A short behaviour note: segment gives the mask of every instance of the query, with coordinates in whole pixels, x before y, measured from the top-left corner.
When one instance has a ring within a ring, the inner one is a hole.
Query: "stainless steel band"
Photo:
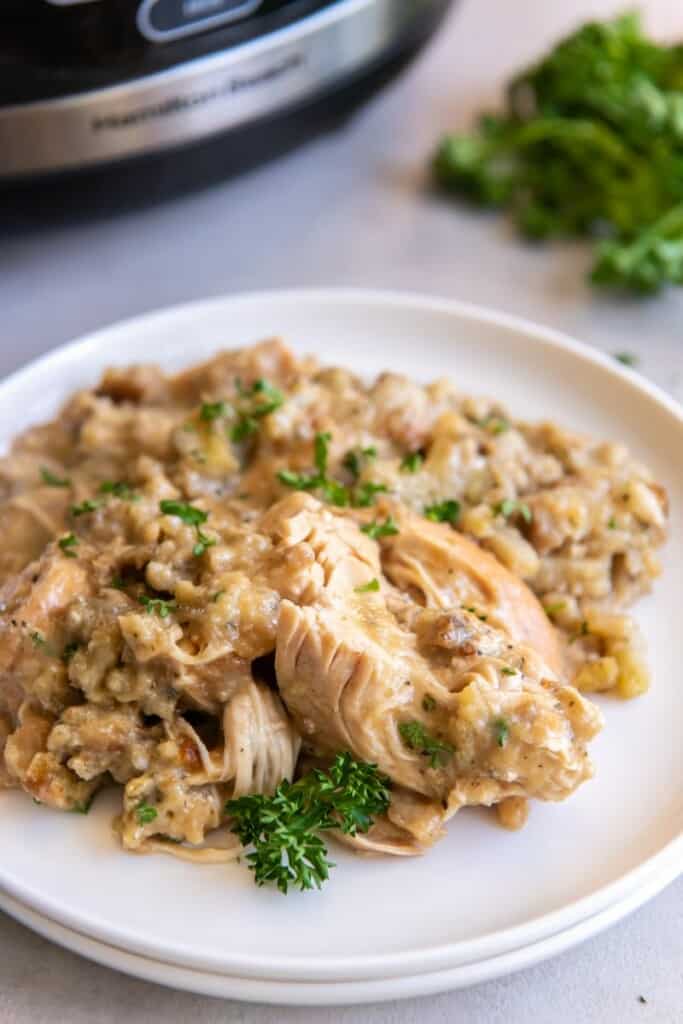
[[[342,0],[280,31],[226,51],[189,62],[159,74],[140,78],[120,85],[62,99],[0,108],[0,178],[85,166],[162,149],[169,146],[207,137],[281,108],[322,90],[336,80],[361,69],[391,47],[412,25],[440,5],[440,0]]]

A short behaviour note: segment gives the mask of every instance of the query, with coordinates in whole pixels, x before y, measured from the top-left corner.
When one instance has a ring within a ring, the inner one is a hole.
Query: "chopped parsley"
[[[37,649],[47,650],[49,647],[48,643],[44,636],[39,631],[35,630],[29,633],[29,637],[34,647]]]
[[[282,470],[277,473],[278,479],[286,486],[290,487],[297,490],[311,490],[316,488],[320,483],[320,478],[316,475],[311,475],[299,474],[289,470]]]
[[[436,768],[444,765],[454,753],[454,748],[450,743],[440,740],[428,733],[422,724],[417,721],[402,722],[397,729],[405,745],[419,753],[429,757],[431,767]]]
[[[220,598],[227,592],[223,589],[217,591],[212,595],[211,600],[214,603],[218,602]]]
[[[495,414],[491,414],[478,422],[478,425],[483,429],[494,435],[498,435],[510,429],[511,424],[506,418]]]
[[[329,446],[332,436],[330,432],[320,432],[315,435],[314,444],[314,463],[318,471],[318,474],[321,479],[326,479],[329,456]]]
[[[459,501],[453,499],[429,505],[424,508],[424,514],[428,519],[438,522],[447,522],[453,525],[457,522],[460,516],[461,509],[461,505]]]
[[[157,817],[158,813],[156,808],[150,805],[142,803],[136,808],[136,817],[139,824],[144,825],[152,823]]]
[[[371,592],[378,592],[380,589],[380,584],[378,578],[374,578],[366,583],[354,588],[355,592],[361,594]]]
[[[178,517],[184,522],[189,525],[197,526],[205,523],[208,518],[208,513],[188,503],[175,500],[165,499],[160,501],[160,511],[164,514]]]
[[[473,606],[463,606],[464,610],[465,610],[476,616],[480,621],[487,622],[488,615],[479,611]]]
[[[114,576],[109,585],[113,588],[119,590],[125,590],[125,580],[119,576]]]
[[[423,697],[422,703],[422,707],[425,712],[430,712],[434,710],[436,706],[436,701],[434,697],[428,694]]]
[[[193,556],[198,557],[202,556],[208,548],[216,544],[216,539],[208,537],[199,527],[208,520],[208,513],[190,504],[174,500],[165,499],[160,502],[160,509],[163,514],[179,517],[186,524],[196,527],[197,541],[193,548]]]
[[[559,601],[554,603],[544,606],[544,609],[548,616],[552,616],[562,611],[566,608],[566,601]]]
[[[584,636],[589,635],[590,631],[586,620],[583,620],[580,625],[579,630],[570,637],[568,642],[573,643],[577,640]]]
[[[81,801],[74,803],[70,809],[70,812],[84,815],[88,814],[92,805],[92,797],[88,801]]]
[[[614,515],[611,515],[607,522],[607,525],[609,529],[616,529],[617,527],[617,523],[616,519]]]
[[[136,493],[129,483],[122,481],[104,481],[100,484],[99,493],[103,495],[112,495],[122,500],[136,502],[140,500],[140,495]]]
[[[71,486],[71,481],[68,477],[61,478],[56,475],[48,468],[43,466],[44,467],[40,467],[40,474],[43,481],[46,485],[57,488],[67,488]]]
[[[231,407],[223,401],[220,400],[215,402],[202,402],[200,409],[200,419],[206,422],[210,422],[228,415],[231,411]]]
[[[494,720],[492,724],[496,741],[499,747],[503,748],[506,744],[509,736],[509,726],[505,718],[500,717]]]
[[[197,528],[197,541],[193,548],[193,555],[196,557],[200,557],[205,553],[208,548],[213,546],[217,543],[215,538],[208,537],[201,529]]]
[[[281,407],[284,401],[283,394],[264,379],[257,379],[250,388],[245,389],[238,378],[235,383],[242,401],[236,410],[238,418],[231,431],[231,440],[236,443],[241,442],[258,430],[258,421]]]
[[[614,355],[614,359],[624,365],[631,368],[637,366],[639,361],[637,356],[635,354],[628,352],[616,352]]]
[[[510,499],[504,499],[491,507],[495,515],[500,515],[507,519],[514,515],[518,514],[527,523],[531,523],[533,516],[532,510],[527,504],[518,500]]]
[[[79,543],[78,539],[72,532],[63,537],[58,541],[58,545],[66,557],[74,558],[77,557],[77,552],[73,550]]]
[[[246,389],[238,378],[234,383],[240,400],[233,405],[223,400],[212,402],[203,402],[200,407],[199,417],[202,422],[210,422],[229,417],[234,417],[234,422],[230,430],[230,437],[233,442],[238,443],[246,439],[257,431],[260,419],[281,407],[284,400],[282,393],[263,379],[259,379]]]
[[[77,517],[94,512],[101,507],[102,500],[94,499],[87,499],[79,504],[75,504],[71,506],[70,510],[72,517]]]
[[[507,666],[503,666],[501,670],[502,674],[510,676],[516,675],[517,671]]]
[[[361,473],[366,462],[377,457],[377,449],[373,446],[369,446],[362,448],[350,449],[345,455],[342,462],[343,466],[350,472],[354,480],[357,480]]]
[[[361,527],[361,531],[365,533],[372,539],[377,539],[382,537],[395,535],[399,533],[399,530],[391,516],[389,516],[382,522],[376,520]]]
[[[371,507],[374,503],[375,495],[379,493],[386,493],[388,489],[386,485],[376,483],[369,481],[361,481],[354,490],[351,497],[351,504],[355,507]]]
[[[70,642],[65,646],[61,656],[61,660],[66,664],[70,663],[69,662],[81,645],[77,642]]]
[[[338,507],[345,507],[349,505],[350,499],[348,488],[344,485],[335,480],[325,479],[319,484],[322,494],[326,501]]]
[[[387,491],[387,486],[367,481],[357,483],[350,487],[328,476],[329,446],[332,435],[328,432],[320,432],[315,435],[314,444],[314,464],[317,472],[310,474],[301,474],[288,470],[281,470],[276,474],[279,481],[286,486],[296,490],[312,491],[319,490],[326,501],[340,507],[368,507],[374,504],[374,496],[378,493]]]
[[[405,455],[401,463],[401,470],[405,472],[414,473],[420,469],[424,461],[424,457],[420,451],[415,451]]]
[[[140,604],[144,607],[149,614],[157,614],[160,618],[164,619],[168,617],[171,611],[175,610],[177,606],[175,599],[164,599],[152,597],[150,595],[142,594],[139,599]]]

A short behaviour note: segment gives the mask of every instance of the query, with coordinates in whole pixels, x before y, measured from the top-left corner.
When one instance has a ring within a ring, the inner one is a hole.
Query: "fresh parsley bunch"
[[[333,865],[327,858],[327,849],[319,833],[338,829],[349,836],[367,832],[376,816],[384,812],[389,804],[389,780],[380,773],[375,765],[357,761],[347,752],[338,755],[326,772],[317,768],[294,783],[283,781],[272,796],[252,795],[228,801],[225,812],[232,818],[232,828],[245,846],[253,848],[246,858],[259,886],[274,882],[285,895],[291,885],[303,890],[321,887]]]
[[[627,14],[605,23],[589,23],[559,43],[543,61],[517,75],[508,85],[505,110],[501,114],[482,116],[475,134],[449,136],[441,142],[432,166],[439,186],[482,205],[508,209],[521,233],[531,238],[586,236],[600,239],[591,276],[593,283],[651,293],[667,282],[683,283],[683,46],[661,46],[644,37],[637,14]]]

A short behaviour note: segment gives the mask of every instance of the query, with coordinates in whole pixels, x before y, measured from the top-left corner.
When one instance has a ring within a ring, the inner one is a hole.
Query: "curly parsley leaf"
[[[521,233],[531,238],[578,237],[601,238],[590,280],[597,285],[651,294],[667,283],[683,284],[683,179],[681,175],[681,111],[683,107],[683,47],[656,44],[643,34],[637,14],[627,14],[605,22],[589,22],[558,43],[545,58],[517,75],[508,85],[505,107],[500,114],[482,116],[474,133],[444,138],[434,158],[433,173],[442,189],[484,206],[508,209]]]
[[[319,887],[328,879],[332,864],[327,858],[327,851],[319,832],[338,829],[348,835],[367,832],[376,816],[385,812],[389,804],[389,780],[380,774],[375,765],[357,761],[348,753],[338,754],[327,771],[316,769],[294,783],[282,781],[272,796],[252,795],[228,801],[225,810],[232,820],[231,827],[246,847],[252,847],[246,858],[257,885],[274,884],[285,895],[292,886],[304,891]]]

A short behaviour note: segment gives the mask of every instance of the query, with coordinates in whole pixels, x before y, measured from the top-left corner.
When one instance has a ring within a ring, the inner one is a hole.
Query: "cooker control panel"
[[[252,14],[262,5],[263,0],[143,0],[138,10],[137,20],[138,28],[145,38],[153,42],[164,43],[236,21]]]

